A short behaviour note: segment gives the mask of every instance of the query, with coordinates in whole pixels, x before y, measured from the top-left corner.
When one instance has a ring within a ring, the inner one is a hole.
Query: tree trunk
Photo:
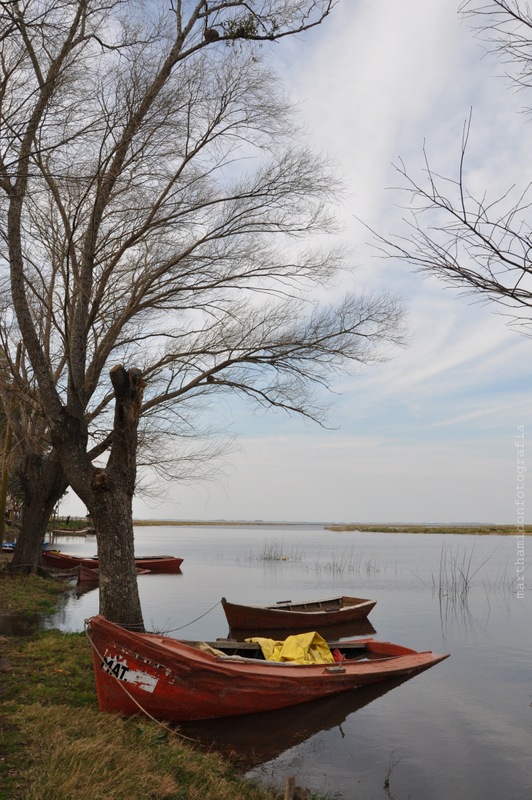
[[[95,526],[98,545],[100,596],[100,613],[108,619],[129,629],[144,631],[144,627],[134,561],[134,547],[132,503],[136,479],[136,462],[138,439],[138,427],[144,384],[141,372],[135,369],[127,371],[121,366],[115,366],[110,373],[115,395],[115,411],[112,446],[106,469],[95,469],[92,475],[91,490],[85,501]]]
[[[0,536],[3,538],[5,531],[5,519],[7,495],[9,474],[8,465],[8,459],[10,454],[12,443],[12,429],[10,423],[7,422],[4,444],[2,465],[0,485]]]
[[[44,460],[34,454],[27,459],[23,476],[25,496],[22,527],[11,567],[27,572],[36,571],[49,517],[55,505],[70,484],[85,504],[94,523],[98,543],[100,595],[100,613],[110,620],[127,628],[143,631],[144,627],[134,562],[134,548],[132,502],[136,479],[136,460],[138,440],[138,425],[142,401],[144,382],[140,371],[116,366],[110,373],[115,395],[115,414],[112,443],[106,468],[94,468],[87,459],[85,430],[81,421],[65,413],[63,425],[52,431],[58,457]]]
[[[17,537],[17,541],[12,561],[9,570],[27,573],[35,572],[39,569],[42,546],[47,529],[49,519],[55,506],[68,487],[68,482],[59,462],[53,459],[43,460],[40,456],[33,454],[26,459],[22,481],[24,492],[24,499],[22,511],[21,529]]]
[[[51,419],[51,437],[69,484],[86,506],[94,524],[98,547],[100,595],[100,612],[109,620],[130,629],[143,631],[144,627],[134,562],[132,502],[136,480],[136,461],[138,441],[138,428],[144,385],[142,373],[135,369],[126,370],[121,366],[115,366],[110,373],[115,395],[115,412],[110,453],[106,467],[94,467],[87,451],[87,429],[83,415],[72,413],[65,407],[61,408],[59,420]]]
[[[99,612],[108,619],[126,628],[139,631],[144,631],[143,621],[134,562],[134,542],[132,518],[132,498],[127,492],[121,491],[116,485],[101,492],[99,500],[93,504],[89,510],[96,530],[99,562]]]

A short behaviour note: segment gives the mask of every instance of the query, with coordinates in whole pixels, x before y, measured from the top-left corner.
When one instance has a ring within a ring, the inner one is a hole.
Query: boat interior
[[[381,647],[377,646],[377,651],[372,640],[360,640],[362,641],[334,642],[328,643],[336,663],[340,666],[343,662],[386,660],[397,657],[405,652],[412,652],[400,647],[400,652],[383,652]],[[181,643],[212,653],[219,658],[240,658],[260,660],[265,660],[260,644],[255,642],[242,642],[226,639],[219,639],[213,642],[185,641]],[[289,662],[275,662],[269,661],[270,664],[279,663],[285,664]],[[396,647],[391,645],[390,650]]]
[[[311,612],[322,611],[335,611],[358,604],[365,601],[358,598],[344,596],[317,601],[313,601],[301,603],[295,603],[290,600],[277,601],[274,605],[266,607],[270,609],[293,611]]]

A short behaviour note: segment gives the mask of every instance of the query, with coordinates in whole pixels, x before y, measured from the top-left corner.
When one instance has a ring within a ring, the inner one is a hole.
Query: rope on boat
[[[179,627],[171,629],[164,629],[153,631],[159,635],[166,635],[178,631],[191,625],[204,617],[215,609],[221,603],[218,600],[214,605],[201,615]],[[144,625],[140,623],[136,624],[128,622],[121,623],[121,622],[115,623],[130,630],[132,630],[141,633],[145,632]]]
[[[212,611],[219,605],[220,605],[220,601],[217,601],[213,606],[201,615],[189,622],[179,627],[173,629],[169,629],[163,632],[166,634],[178,631],[196,622],[204,617]]]
[[[119,680],[117,676],[110,672],[106,674],[111,675],[129,698],[139,709],[142,713],[156,724],[172,735],[186,740],[195,743],[194,739],[185,735],[170,727],[161,721],[157,719],[144,708],[128,690],[125,686],[123,682]],[[102,655],[92,640],[89,631],[89,626],[85,623],[85,632],[91,647],[103,664],[105,663]]]

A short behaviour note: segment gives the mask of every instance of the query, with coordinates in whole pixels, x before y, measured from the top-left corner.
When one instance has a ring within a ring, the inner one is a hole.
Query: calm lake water
[[[229,631],[219,602],[222,595],[233,601],[257,604],[349,594],[378,600],[369,618],[376,638],[423,650],[450,653],[451,657],[430,670],[401,683],[383,685],[291,709],[259,715],[183,725],[182,731],[227,753],[234,752],[242,769],[264,782],[284,786],[287,775],[295,775],[297,783],[329,798],[349,800],[532,800],[532,586],[528,575],[523,598],[516,597],[517,541],[516,537],[359,533],[334,533],[314,525],[272,525],[237,527],[139,527],[136,531],[136,554],[170,554],[183,557],[182,575],[141,575],[138,579],[146,627],[181,638],[216,639]],[[71,598],[46,625],[68,631],[82,631],[84,619],[98,612],[98,589]],[[65,552],[95,555],[95,538],[58,538],[54,545]],[[532,554],[532,538],[526,537],[525,546]]]

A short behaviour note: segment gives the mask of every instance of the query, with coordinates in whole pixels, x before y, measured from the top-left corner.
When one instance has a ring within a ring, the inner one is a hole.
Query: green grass
[[[5,614],[19,613],[23,614],[50,613],[54,611],[60,606],[62,597],[71,588],[67,584],[51,578],[45,578],[34,575],[24,575],[10,574],[6,569],[5,564],[0,567],[0,613]]]
[[[95,693],[93,672],[88,643],[84,634],[66,634],[55,631],[47,631],[30,638],[2,639],[2,649],[0,695],[2,714],[0,721],[0,800],[99,800],[232,800],[274,800],[279,795],[257,784],[240,778],[228,763],[215,754],[206,754],[155,723],[139,718],[124,718],[99,712]]]
[[[359,531],[364,532],[399,533],[449,534],[480,535],[517,535],[523,533],[523,527],[525,535],[532,535],[532,526],[520,526],[519,532],[516,525],[481,525],[461,526],[445,525],[435,526],[413,525],[376,525],[354,524],[325,525],[326,530],[341,532]]]
[[[272,540],[274,541],[264,543],[263,550],[256,555],[251,549],[244,553],[242,557],[236,560],[253,561],[292,561],[302,561],[304,557],[303,550],[298,546],[286,548],[282,540]]]
[[[516,525],[496,525],[492,524],[464,525],[383,525],[351,523],[347,524],[336,524],[332,523],[323,526],[325,530],[340,531],[384,532],[389,533],[445,533],[479,535],[515,535],[522,532],[523,526],[525,535],[532,535],[532,525],[520,526],[519,532]],[[134,526],[201,526],[224,527],[229,526],[262,527],[280,523],[253,520],[245,521],[217,520],[213,521],[155,520],[134,520]],[[288,527],[300,524],[292,522],[285,522],[282,527]]]

